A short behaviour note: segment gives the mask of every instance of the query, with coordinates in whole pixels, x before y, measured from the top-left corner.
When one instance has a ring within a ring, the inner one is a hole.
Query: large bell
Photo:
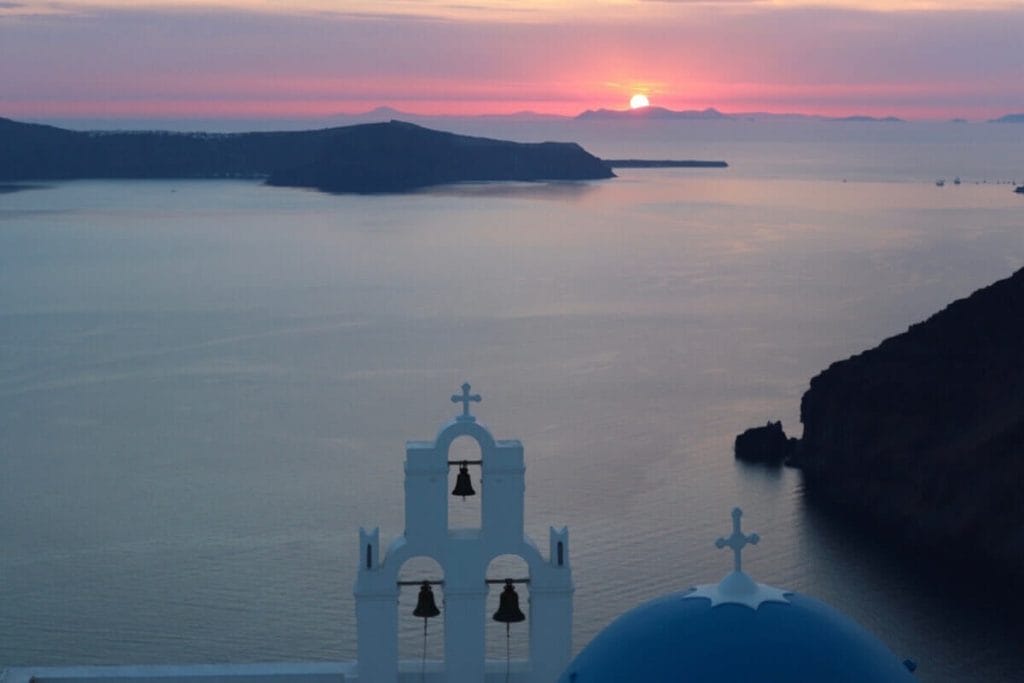
[[[468,496],[474,496],[475,492],[472,486],[467,464],[464,462],[460,467],[455,486],[452,492],[453,496],[460,496],[464,499]]]
[[[433,592],[429,582],[425,581],[421,584],[416,607],[413,612],[414,616],[426,619],[438,616],[441,613],[436,604]]]
[[[512,623],[520,622],[525,620],[525,616],[519,607],[519,603],[518,596],[511,580],[506,580],[504,589],[500,596],[499,606],[497,610],[493,615],[493,620],[507,624]]]

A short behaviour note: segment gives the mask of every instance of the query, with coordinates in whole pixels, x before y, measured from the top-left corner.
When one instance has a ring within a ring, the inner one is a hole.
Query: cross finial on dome
[[[456,394],[451,396],[452,403],[463,403],[463,413],[455,419],[462,421],[475,421],[475,417],[470,414],[469,409],[470,402],[481,402],[483,398],[478,394],[470,394],[471,385],[467,382],[461,386],[462,394]]]
[[[728,574],[717,584],[708,584],[697,586],[683,597],[688,598],[710,598],[712,607],[725,604],[734,604],[743,605],[756,610],[764,602],[773,602],[788,603],[787,593],[780,589],[757,583],[742,571],[741,554],[744,547],[749,544],[757,544],[761,538],[755,532],[745,536],[741,529],[742,510],[737,507],[732,510],[733,530],[729,537],[716,539],[715,545],[719,548],[730,547],[734,554],[734,570]]]
[[[720,538],[716,540],[716,547],[721,548],[728,546],[734,551],[734,572],[741,572],[741,557],[742,549],[748,544],[757,544],[760,539],[757,533],[753,533],[749,535],[744,535],[741,530],[741,523],[742,511],[738,506],[732,510],[733,528],[733,533],[727,538]]]

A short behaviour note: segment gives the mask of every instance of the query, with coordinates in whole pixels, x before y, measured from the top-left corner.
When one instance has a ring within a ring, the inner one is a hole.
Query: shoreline
[[[730,165],[726,161],[712,160],[686,160],[656,159],[601,159],[610,168],[726,168]]]

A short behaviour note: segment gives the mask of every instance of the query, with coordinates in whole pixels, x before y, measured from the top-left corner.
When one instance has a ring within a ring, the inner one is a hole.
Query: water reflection
[[[0,194],[6,194],[36,189],[44,189],[49,186],[32,184],[8,184],[0,183]]]
[[[1018,646],[1024,633],[1020,595],[1011,589],[1005,577],[984,575],[971,565],[971,558],[942,558],[924,554],[899,557],[890,552],[888,540],[879,538],[882,531],[853,524],[802,496],[798,501],[803,532],[798,536],[803,556],[807,558],[806,592],[814,591],[833,596],[832,603],[877,633],[897,654],[914,658],[920,666],[918,674],[923,680],[940,681],[1011,680],[1020,671],[1018,663],[1004,655]]]
[[[0,604],[0,661],[12,664],[339,659],[355,654],[351,589],[357,561],[356,528],[380,525],[385,538],[401,533],[403,441],[429,437],[451,414],[450,394],[468,377],[485,398],[478,412],[498,438],[521,438],[526,446],[528,531],[543,540],[549,524],[570,526],[576,594],[575,644],[579,648],[616,615],[653,595],[719,579],[731,565],[713,541],[728,532],[731,507],[743,506],[746,526],[764,539],[744,561],[758,580],[802,591],[848,611],[900,651],[922,660],[922,680],[944,680],[926,662],[942,661],[962,681],[996,679],[1022,660],[1009,635],[994,635],[981,603],[959,612],[929,598],[931,589],[802,505],[798,471],[739,467],[732,458],[733,436],[751,425],[779,419],[792,433],[807,380],[831,362],[868,347],[1024,262],[1018,207],[982,187],[942,200],[909,183],[752,180],[643,171],[575,188],[528,186],[499,199],[476,187],[383,198],[345,197],[265,188],[253,183],[142,183],[68,182],[44,193],[50,213],[38,213],[40,192],[6,194],[0,245],[0,406],[5,456],[0,462]],[[403,632],[403,654],[423,645],[413,622]]]
[[[432,187],[421,190],[416,194],[470,198],[507,198],[567,201],[579,201],[596,190],[603,181],[562,181],[516,182],[509,181],[500,183],[488,182],[469,182]]]

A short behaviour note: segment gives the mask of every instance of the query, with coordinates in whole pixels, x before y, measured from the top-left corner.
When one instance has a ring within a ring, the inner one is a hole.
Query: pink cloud
[[[109,11],[85,15],[0,18],[0,114],[30,116],[32,111],[176,114],[185,112],[300,115],[323,111],[355,111],[379,104],[405,104],[425,113],[507,111],[525,108],[568,114],[595,106],[623,106],[632,89],[644,86],[656,104],[681,108],[710,106],[781,111],[866,112],[913,116],[993,115],[1024,108],[1024,59],[1018,46],[1024,20],[1020,12],[904,12],[887,14],[818,8],[781,10],[753,5],[733,11],[685,4],[667,19],[649,20],[642,12],[631,22],[511,23],[327,15],[301,16],[214,11]]]

